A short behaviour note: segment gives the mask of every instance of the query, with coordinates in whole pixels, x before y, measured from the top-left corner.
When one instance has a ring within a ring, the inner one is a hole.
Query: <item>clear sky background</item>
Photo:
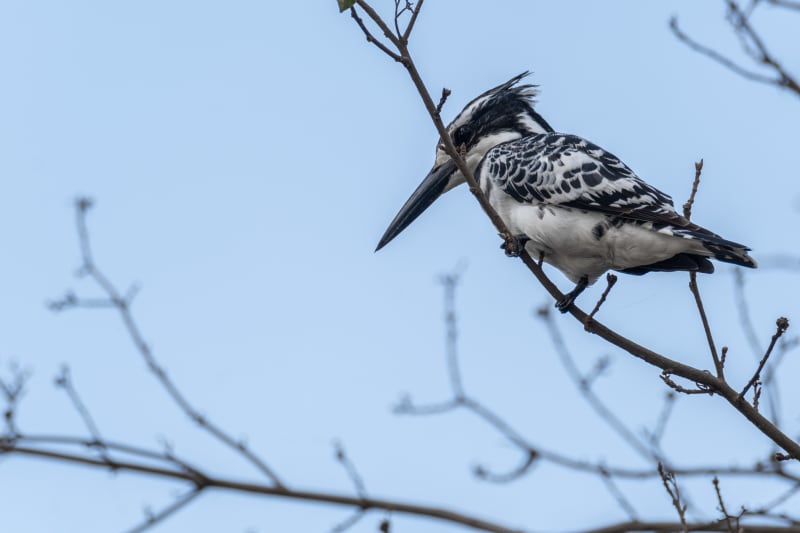
[[[437,136],[404,70],[368,45],[348,15],[339,15],[334,2],[26,0],[0,3],[0,243],[4,257],[0,282],[0,369],[15,361],[34,374],[18,416],[23,432],[83,435],[86,431],[63,393],[51,385],[62,363],[69,363],[78,389],[106,438],[157,448],[167,438],[179,453],[217,474],[258,480],[249,467],[188,423],[153,381],[114,314],[103,311],[48,312],[44,304],[70,289],[91,297],[97,290],[73,276],[80,263],[71,204],[77,195],[91,195],[98,204],[89,217],[98,262],[118,284],[142,283],[134,312],[161,363],[198,408],[235,436],[242,436],[294,487],[349,492],[352,486],[333,456],[332,442],[341,439],[364,478],[371,495],[451,507],[533,530],[561,530],[603,525],[626,518],[596,478],[544,464],[516,483],[494,487],[473,478],[470,468],[479,463],[504,472],[519,463],[519,454],[501,436],[464,413],[428,418],[399,418],[390,411],[404,392],[423,403],[448,396],[439,275],[466,264],[458,296],[460,341],[465,386],[540,446],[582,459],[635,466],[642,462],[590,412],[559,365],[547,333],[531,312],[551,300],[522,265],[498,251],[499,239],[465,187],[449,193],[380,254],[372,252],[385,227],[431,166]],[[537,109],[557,130],[582,135],[617,154],[644,178],[682,203],[690,192],[694,160],[706,159],[694,220],[733,240],[749,244],[765,268],[746,274],[755,326],[766,344],[777,316],[797,317],[798,272],[776,267],[775,256],[797,257],[800,204],[797,164],[800,101],[796,96],[744,80],[677,43],[666,24],[675,13],[689,33],[736,55],[737,43],[723,21],[724,2],[559,1],[553,2],[428,1],[411,42],[417,64],[434,95],[445,85],[453,91],[443,114],[448,120],[472,97],[526,69],[542,90]],[[181,485],[13,456],[0,458],[0,508],[4,530],[18,532],[122,532],[172,500]],[[711,365],[684,273],[620,278],[601,319],[644,345],[706,369]],[[325,532],[349,513],[348,509],[210,492],[156,531]],[[747,463],[771,450],[766,440],[719,398],[681,398],[664,449],[682,465]],[[598,389],[635,430],[654,425],[665,389],[656,370],[584,334],[572,318],[556,318],[583,369],[608,354],[614,365]],[[719,344],[731,346],[730,378],[745,382],[755,366],[735,313],[731,267],[719,264],[717,275],[701,277],[702,288]],[[797,16],[779,15],[766,7],[756,20],[787,67],[798,73]],[[659,485],[621,484],[644,517],[674,519],[670,503]],[[732,509],[758,501],[772,489],[742,479],[726,481]],[[395,532],[457,531],[438,523],[395,516]],[[784,389],[788,431],[800,431],[797,392]],[[710,481],[686,484],[712,517],[715,505]],[[374,513],[351,531],[374,532],[382,514]],[[579,302],[590,308],[602,290],[598,283]],[[782,368],[790,382],[800,369],[792,359]],[[570,282],[551,270],[554,281],[567,290]]]

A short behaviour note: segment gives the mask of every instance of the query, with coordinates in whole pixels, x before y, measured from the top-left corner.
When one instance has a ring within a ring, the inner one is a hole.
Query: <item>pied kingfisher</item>
[[[465,156],[465,161],[490,203],[513,235],[513,242],[503,246],[510,252],[522,244],[530,255],[553,265],[577,286],[555,305],[562,312],[566,312],[580,293],[608,269],[638,275],[653,271],[692,271],[711,273],[715,269],[707,257],[755,269],[757,262],[747,254],[749,247],[727,240],[676,213],[671,197],[646,183],[616,156],[587,140],[575,135],[558,133],[533,108],[538,86],[518,84],[529,73],[525,72],[482,94],[468,104],[446,128],[455,145]],[[376,252],[399,234],[440,196],[466,180],[439,142],[434,167],[394,218],[377,246]]]

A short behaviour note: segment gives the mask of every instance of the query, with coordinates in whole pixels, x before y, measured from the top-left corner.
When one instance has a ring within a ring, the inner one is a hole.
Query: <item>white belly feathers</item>
[[[689,252],[709,256],[709,252],[698,242],[675,235],[668,231],[656,231],[650,223],[635,222],[599,212],[539,203],[521,204],[497,188],[490,187],[489,200],[514,235],[525,235],[531,240],[526,243],[526,250],[536,259],[543,253],[544,261],[559,269],[575,284],[581,277],[586,276],[590,284],[608,270],[621,270],[665,260],[681,252]]]

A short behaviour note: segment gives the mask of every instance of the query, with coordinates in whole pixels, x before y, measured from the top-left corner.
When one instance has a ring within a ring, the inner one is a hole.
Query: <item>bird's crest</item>
[[[464,108],[448,126],[448,131],[453,138],[456,145],[466,144],[468,146],[482,136],[500,131],[518,131],[523,135],[554,131],[547,122],[534,110],[535,98],[538,94],[538,86],[533,84],[518,84],[531,73],[526,71],[483,93],[468,103]]]

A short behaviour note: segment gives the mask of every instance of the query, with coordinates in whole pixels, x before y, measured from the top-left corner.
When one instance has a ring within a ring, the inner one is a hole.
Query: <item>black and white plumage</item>
[[[562,312],[566,311],[580,292],[609,269],[637,275],[653,271],[693,271],[710,273],[715,270],[708,257],[747,267],[757,267],[745,246],[728,240],[691,222],[676,211],[670,196],[647,184],[616,156],[581,137],[555,132],[533,108],[536,86],[519,84],[525,73],[486,92],[469,103],[447,128],[454,142],[466,155],[466,162],[494,209],[531,255],[555,266],[577,285],[557,306]],[[402,231],[443,193],[464,182],[464,178],[440,143],[433,169],[396,216],[378,245],[379,250]]]

